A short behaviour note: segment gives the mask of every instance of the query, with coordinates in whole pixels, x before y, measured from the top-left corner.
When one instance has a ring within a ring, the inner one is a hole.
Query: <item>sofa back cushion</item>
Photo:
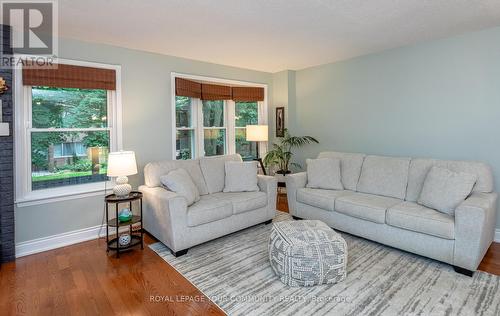
[[[206,157],[200,158],[200,165],[201,169],[208,191],[210,194],[224,191],[223,190],[225,185],[225,161],[236,161],[240,162],[243,160],[239,154],[234,154],[232,155],[226,155],[220,156]]]
[[[160,180],[161,176],[168,174],[170,171],[181,168],[187,171],[190,176],[197,187],[201,195],[208,194],[208,190],[201,169],[199,160],[167,160],[165,161],[153,162],[146,165],[144,169],[145,184],[149,187],[157,187],[162,185]]]
[[[360,175],[363,162],[366,155],[359,153],[351,153],[335,152],[331,151],[329,152],[321,152],[318,156],[318,158],[330,158],[339,159],[341,163],[341,175],[342,183],[345,189],[349,190],[356,191],[358,182]]]
[[[408,174],[410,162],[410,158],[402,158],[378,156],[367,156],[364,160],[360,178],[357,187],[357,191],[367,193],[386,196],[401,199],[405,198],[406,191],[408,180]]]
[[[422,190],[425,179],[428,173],[433,166],[449,169],[454,172],[461,172],[475,175],[477,178],[476,184],[473,188],[473,192],[480,192],[487,193],[492,192],[494,187],[492,170],[490,166],[481,162],[444,160],[416,158],[411,160],[409,172],[408,187],[407,186],[406,199],[407,201],[416,202]]]

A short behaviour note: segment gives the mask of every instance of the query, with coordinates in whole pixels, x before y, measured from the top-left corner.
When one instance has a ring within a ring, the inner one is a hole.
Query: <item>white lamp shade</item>
[[[137,167],[135,155],[134,151],[121,151],[119,152],[113,152],[109,153],[108,159],[108,163],[107,176],[114,177],[128,176],[129,175],[137,174]]]
[[[249,141],[268,141],[268,126],[266,125],[247,125],[246,128],[246,140]]]

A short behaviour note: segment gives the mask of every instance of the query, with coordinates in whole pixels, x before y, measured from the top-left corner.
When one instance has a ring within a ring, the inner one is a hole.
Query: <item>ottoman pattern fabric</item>
[[[302,220],[300,221],[284,221],[274,223],[271,233],[269,243],[269,252],[270,262],[273,269],[283,283],[290,286],[311,286],[321,284],[329,284],[343,281],[346,277],[347,253],[347,246],[345,240],[337,233],[323,222],[316,220]]]

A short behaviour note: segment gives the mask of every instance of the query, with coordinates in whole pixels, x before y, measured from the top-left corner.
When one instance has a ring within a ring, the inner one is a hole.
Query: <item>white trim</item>
[[[15,252],[16,258],[38,253],[71,245],[100,238],[106,237],[106,226],[104,223],[103,225],[99,225],[58,234],[50,236],[38,238],[31,240],[17,243],[15,247]],[[109,234],[110,238],[116,238],[116,227],[109,227]],[[122,226],[119,231],[120,233],[128,232],[128,226]],[[105,247],[105,239],[104,243],[103,247]]]
[[[37,253],[62,247],[67,246],[86,241],[97,239],[101,230],[105,232],[105,227],[100,225],[72,231],[51,236],[39,238],[23,242],[17,243],[15,247],[16,257],[17,258]]]
[[[29,172],[31,164],[28,158],[31,151],[29,138],[26,132],[38,130],[31,128],[31,113],[28,106],[31,96],[29,87],[22,85],[22,69],[14,69],[14,93],[13,93],[15,113],[15,163],[15,202],[18,207],[34,205],[79,198],[96,195],[98,191],[103,191],[104,182],[90,183],[86,184],[32,191],[31,188],[31,175]],[[115,70],[116,78],[116,88],[114,92],[108,91],[107,95],[108,105],[108,123],[108,128],[70,129],[66,130],[109,130],[113,141],[110,142],[110,151],[117,151],[123,149],[122,118],[121,69],[121,65],[107,64],[77,60],[73,60],[58,58],[56,62],[71,65],[109,69]],[[108,181],[105,186],[113,186],[113,181]],[[64,131],[61,129],[53,129],[55,131]],[[20,59],[23,55],[15,55]],[[43,129],[45,131],[52,131],[52,129]]]
[[[15,201],[17,208],[26,207],[30,206],[64,201],[84,198],[89,197],[100,196],[102,197],[113,192],[107,188],[111,188],[115,185],[114,181],[109,181],[107,182],[98,182],[79,185],[75,185],[50,189],[33,191],[23,199],[19,199]],[[104,194],[105,190],[107,194]],[[43,192],[39,194],[38,192]]]
[[[236,80],[220,78],[204,76],[187,74],[181,73],[171,72],[171,78],[174,79],[172,84],[174,88],[173,89],[173,94],[175,97],[175,78],[177,77],[185,79],[189,79],[193,80],[204,81],[208,83],[220,83],[232,85],[239,85],[248,86],[250,85],[265,88],[265,97],[267,93],[267,84]]]
[[[494,242],[500,243],[500,229],[496,229],[495,231]]]

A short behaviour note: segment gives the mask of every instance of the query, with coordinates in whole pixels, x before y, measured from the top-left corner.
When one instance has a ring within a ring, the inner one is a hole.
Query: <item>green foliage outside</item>
[[[102,128],[107,127],[107,90],[42,87],[32,87],[32,124],[34,128]],[[109,133],[105,131],[79,132],[49,132],[33,132],[31,140],[32,161],[33,171],[50,171],[54,174],[47,175],[33,176],[33,181],[52,179],[68,178],[74,176],[80,176],[81,172],[92,173],[92,163],[89,159],[75,156],[67,158],[67,164],[60,166],[50,166],[50,157],[54,154],[49,152],[56,145],[64,143],[81,142],[85,148],[99,147],[104,148],[109,148]],[[100,167],[100,172],[105,172],[106,167],[103,163]]]

